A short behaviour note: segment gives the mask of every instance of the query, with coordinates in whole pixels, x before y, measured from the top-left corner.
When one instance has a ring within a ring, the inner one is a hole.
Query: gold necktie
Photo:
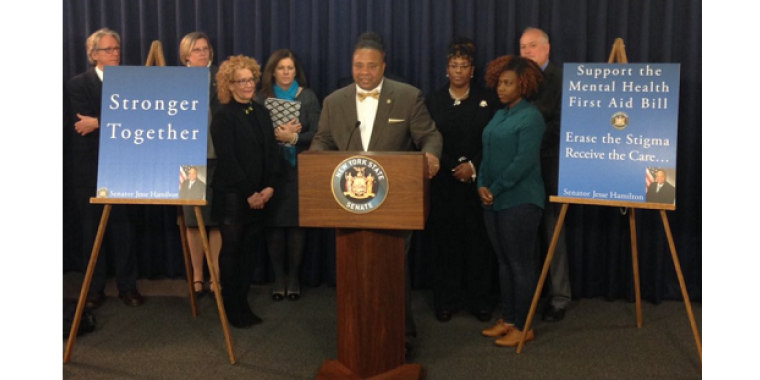
[[[367,92],[363,93],[359,92],[357,94],[359,98],[359,100],[363,102],[367,97],[371,97],[375,99],[379,99],[379,95],[380,95],[379,91],[375,90],[371,91],[373,92]]]

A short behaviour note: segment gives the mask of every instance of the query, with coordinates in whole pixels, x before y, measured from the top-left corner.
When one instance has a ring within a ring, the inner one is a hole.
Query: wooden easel
[[[150,205],[178,205],[181,236],[187,279],[188,292],[191,302],[191,312],[194,317],[198,315],[194,290],[192,282],[192,274],[184,220],[182,206],[193,206],[198,223],[198,227],[201,235],[203,250],[212,280],[212,286],[217,295],[216,300],[231,364],[236,362],[230,330],[218,284],[217,272],[211,259],[207,237],[200,207],[206,205],[206,200],[168,200],[97,198],[90,198],[90,204],[104,204],[103,212],[80,294],[75,315],[64,355],[64,365],[70,360],[93,275],[112,207],[116,204],[133,205],[139,204]]]
[[[89,289],[99,254],[112,206],[116,204],[134,205],[138,204],[151,205],[176,205],[178,209],[178,217],[180,233],[186,272],[186,278],[193,317],[197,317],[198,313],[193,283],[193,274],[186,231],[183,206],[193,206],[198,223],[198,227],[201,237],[203,250],[211,277],[211,285],[216,295],[216,301],[219,313],[231,364],[235,364],[236,360],[230,330],[219,287],[218,273],[211,259],[207,235],[200,207],[208,205],[206,200],[169,200],[96,198],[90,198],[90,204],[103,204],[104,208],[80,295],[64,356],[64,364],[69,362],[73,349]],[[146,61],[146,66],[165,66],[165,62],[161,42],[156,40],[152,43],[148,57]]]
[[[546,279],[553,257],[569,204],[577,204],[619,207],[626,207],[630,209],[629,218],[631,237],[631,247],[636,304],[637,328],[642,328],[642,318],[639,275],[635,213],[635,209],[659,209],[668,241],[674,265],[696,344],[700,359],[702,362],[702,349],[700,337],[680,265],[668,220],[666,210],[675,211],[675,205],[671,204],[637,203],[633,202],[615,202],[551,196],[550,203],[563,203],[560,213],[539,280],[523,331],[529,331]],[[628,63],[622,38],[617,38],[607,63]],[[525,345],[525,335],[518,346],[517,353],[521,353]]]

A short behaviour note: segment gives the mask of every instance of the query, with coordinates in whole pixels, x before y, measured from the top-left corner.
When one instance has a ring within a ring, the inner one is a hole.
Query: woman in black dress
[[[223,244],[219,258],[222,295],[229,322],[236,327],[249,327],[262,321],[251,310],[246,300],[252,276],[252,259],[263,235],[264,211],[267,203],[273,196],[279,168],[279,158],[276,154],[276,143],[269,113],[264,107],[253,101],[257,82],[261,74],[259,65],[254,59],[240,55],[231,57],[220,66],[217,78],[218,97],[221,105],[213,117],[211,131],[218,162],[218,166],[211,185],[215,193],[212,205],[212,219],[219,223]]]
[[[494,258],[483,224],[483,216],[475,183],[476,169],[480,164],[482,149],[482,132],[497,109],[499,103],[493,91],[488,91],[473,81],[476,48],[473,41],[465,38],[456,38],[449,43],[447,73],[448,83],[427,96],[427,107],[444,140],[440,174],[432,179],[431,194],[431,208],[428,223],[433,255],[433,288],[435,313],[438,321],[447,322],[458,309],[466,308],[481,321],[490,321],[493,304],[490,293]]]

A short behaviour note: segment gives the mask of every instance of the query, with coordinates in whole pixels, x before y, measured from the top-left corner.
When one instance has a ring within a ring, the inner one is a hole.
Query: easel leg
[[[521,353],[525,343],[524,340],[527,332],[530,331],[530,328],[540,297],[554,254],[559,236],[563,226],[564,221],[569,204],[566,203],[562,205],[561,210],[554,232],[547,256],[541,273],[525,325],[523,331],[524,332],[523,337],[518,346],[517,353]]]
[[[64,364],[69,362],[78,331],[92,278],[96,265],[110,214],[112,204],[106,204],[104,208],[88,266],[80,294],[75,315],[68,340],[64,356]]]
[[[637,237],[635,215],[635,209],[631,208],[629,214],[629,218],[631,238],[631,245],[632,261],[634,281],[636,306],[637,324],[637,328],[641,328],[643,323],[642,310],[641,306],[640,285],[639,264],[637,248]]]
[[[216,269],[211,258],[208,240],[202,215],[201,210],[199,206],[194,206],[195,213],[198,221],[198,226],[201,237],[204,252],[211,277],[212,287],[216,295],[216,300],[229,355],[231,364],[235,364],[236,362],[234,350],[232,343],[232,339],[228,322],[222,299],[223,296],[218,285],[219,281]]]
[[[672,258],[679,282],[682,294],[691,325],[701,363],[702,359],[702,347],[699,332],[691,306],[690,300],[685,283],[680,264],[677,254],[674,242],[665,210],[660,210],[663,223],[668,240]]]
[[[181,241],[185,265],[187,282],[192,315],[197,318],[198,313],[193,281],[193,271],[190,260],[188,240],[187,235],[187,230],[184,218],[184,213],[183,206],[178,206],[178,218]]]

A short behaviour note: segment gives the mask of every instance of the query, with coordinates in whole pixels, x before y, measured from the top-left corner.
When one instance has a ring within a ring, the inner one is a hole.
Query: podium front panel
[[[406,230],[423,230],[429,207],[427,168],[427,160],[422,152],[310,152],[302,152],[298,157],[299,179],[299,211],[300,225],[304,227],[359,228]],[[369,212],[360,214],[346,210],[337,201],[333,191],[333,182],[336,169],[344,160],[354,156],[369,157],[383,167],[388,187],[386,197],[382,204]]]

